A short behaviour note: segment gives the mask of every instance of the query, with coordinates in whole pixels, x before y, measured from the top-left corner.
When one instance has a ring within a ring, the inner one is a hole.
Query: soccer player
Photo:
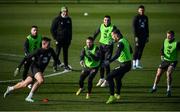
[[[39,48],[41,48],[41,45],[42,37],[39,33],[38,35],[38,27],[36,26],[32,26],[31,29],[31,34],[27,36],[26,40],[24,44],[24,48],[25,56],[24,58],[26,58],[29,54],[33,52]],[[26,62],[23,62],[24,59],[23,59],[16,69],[14,73],[14,75],[15,77],[18,73],[19,75],[20,70],[22,66],[23,65],[24,65],[23,76],[23,80],[25,80],[27,76],[29,68],[31,64],[32,60],[26,60]]]
[[[56,42],[56,53],[58,57],[58,64],[60,67],[64,66],[64,69],[67,70],[71,70],[71,68],[68,64],[68,49],[71,43],[72,37],[72,21],[68,13],[68,8],[66,7],[62,7],[60,13],[52,22],[51,28],[51,32],[52,36]],[[60,61],[59,56],[61,51],[61,47],[63,49],[63,53],[64,65]]]
[[[140,65],[140,62],[142,55],[145,45],[149,40],[149,32],[148,17],[144,14],[145,12],[145,7],[142,5],[141,4],[138,8],[138,14],[134,17],[133,22],[133,27],[135,42],[135,47],[133,57],[133,64],[132,69],[141,69],[142,67],[142,65]]]
[[[49,62],[51,57],[52,56],[55,62],[54,67],[56,67],[56,65],[57,57],[53,49],[53,48],[50,47],[50,39],[46,37],[45,36],[42,40],[42,48],[39,49],[32,54],[30,55],[22,61],[26,61],[28,59],[32,60],[30,59],[34,58],[34,60],[31,65],[31,73],[29,74],[28,75],[26,79],[19,82],[16,85],[12,86],[8,86],[6,92],[4,93],[4,97],[5,99],[6,95],[15,90],[20,89],[25,87],[29,84],[32,83],[33,79],[34,80],[36,81],[34,82],[30,92],[28,96],[26,97],[25,101],[30,102],[34,102],[34,100],[32,98],[33,95],[44,81],[44,78],[43,73]]]
[[[90,97],[91,92],[93,85],[93,80],[95,76],[98,71],[98,69],[100,65],[100,51],[98,47],[94,44],[94,39],[92,37],[88,37],[86,40],[86,45],[81,52],[80,60],[80,64],[83,68],[83,69],[80,76],[79,84],[80,88],[79,89],[76,93],[76,95],[79,95],[84,89],[84,81],[87,76],[88,78],[88,92],[86,96],[86,99],[89,99]]]
[[[115,28],[116,30],[116,25],[115,27],[112,23],[111,25],[111,17],[108,15],[107,14],[104,18],[103,22],[94,34],[93,38],[96,39],[96,38],[100,32],[101,34],[101,36],[99,41],[100,45],[100,49],[102,57],[102,61],[110,59],[112,55],[113,49],[113,40],[111,34],[111,33]],[[106,77],[109,74],[110,70],[110,66],[108,65],[105,67],[101,66],[100,69],[100,78],[97,84],[95,85],[97,86],[106,87],[108,84],[109,83],[105,80],[104,75],[106,70]]]
[[[154,80],[154,84],[151,90],[151,94],[152,93],[156,92],[157,88],[157,84],[159,83],[160,79],[160,78],[165,71],[166,71],[167,81],[167,97],[170,97],[171,95],[172,76],[173,71],[174,71],[177,64],[177,61],[178,55],[177,51],[180,50],[180,42],[177,42],[175,38],[175,34],[174,31],[171,30],[167,32],[167,37],[164,41],[163,46],[161,50],[161,61],[162,61],[157,70],[157,72]]]
[[[120,92],[122,85],[122,79],[126,73],[130,71],[131,67],[132,55],[132,49],[128,41],[121,33],[118,29],[117,29],[112,32],[112,37],[114,40],[114,41],[118,43],[116,52],[114,56],[109,60],[104,61],[103,65],[105,66],[114,61],[117,59],[120,63],[120,66],[115,68],[115,69],[111,71],[107,78],[108,84],[109,82],[110,96],[108,100],[107,100],[106,104],[114,103],[117,99],[120,99]],[[115,84],[114,83],[114,78],[116,82],[116,95],[114,92],[114,88]]]

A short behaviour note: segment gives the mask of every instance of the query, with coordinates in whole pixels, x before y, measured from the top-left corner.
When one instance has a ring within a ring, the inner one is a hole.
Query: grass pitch
[[[74,95],[78,88],[78,82],[81,68],[79,65],[79,59],[80,51],[85,44],[85,40],[89,35],[90,37],[103,21],[104,15],[110,15],[112,19],[112,23],[116,25],[128,39],[133,47],[132,20],[137,11],[138,4],[107,5],[89,5],[83,4],[80,5],[76,4],[72,5],[68,5],[73,24],[73,38],[69,53],[69,62],[75,70],[69,73],[47,78],[45,79],[45,83],[42,85],[34,96],[36,103],[28,103],[24,101],[29,91],[27,88],[13,92],[12,94],[5,99],[3,99],[3,94],[5,91],[7,86],[15,84],[15,82],[0,83],[0,111],[11,111],[15,110],[20,111],[24,110],[27,111],[101,111],[117,111],[121,110],[126,111],[168,111],[173,110],[180,111],[180,82],[179,84],[180,76],[180,64],[178,65],[176,70],[173,75],[173,86],[172,97],[168,98],[166,96],[166,78],[164,74],[159,84],[157,93],[154,94],[148,93],[152,85],[157,68],[160,62],[160,53],[159,53],[163,40],[166,36],[165,32],[169,29],[173,29],[176,34],[176,39],[180,41],[179,37],[180,35],[180,4],[146,4],[146,13],[149,17],[150,33],[150,41],[146,46],[143,54],[142,61],[144,68],[143,70],[133,70],[126,74],[123,80],[123,85],[121,94],[121,98],[116,104],[106,105],[105,102],[109,96],[109,92],[108,88],[104,88],[94,87],[99,78],[99,72],[94,80],[94,86],[91,99],[87,100],[85,99],[86,91],[79,96]],[[39,33],[51,37],[50,30],[50,26],[53,19],[58,13],[62,4],[0,4],[0,33],[1,31],[0,40],[0,81],[18,79],[22,76],[13,77],[13,73],[23,54],[23,43],[30,30],[30,28],[33,24],[39,26]],[[51,62],[45,73],[46,75],[52,73],[52,65]],[[45,103],[41,102],[43,98],[48,98],[49,102]],[[116,62],[112,64],[112,68],[118,65]],[[83,16],[84,12],[88,12],[88,16]],[[52,41],[52,45],[54,48],[54,41]],[[16,56],[11,55],[16,53]],[[8,54],[10,55],[3,55]]]

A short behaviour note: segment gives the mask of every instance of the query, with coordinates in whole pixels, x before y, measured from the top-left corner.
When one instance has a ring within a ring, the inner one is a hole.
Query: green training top
[[[164,60],[171,61],[177,61],[177,41],[175,40],[171,43],[169,43],[168,39],[165,39],[164,44],[164,52],[163,50],[164,54]]]
[[[97,61],[93,59],[89,54],[88,56],[89,53],[87,52],[93,53],[91,54],[95,55],[97,47],[95,44],[92,49],[93,50],[89,50],[87,46],[84,47],[85,51],[85,55],[84,60],[86,66],[90,68],[94,68],[99,66],[100,64],[100,59]]]
[[[132,59],[132,55],[130,51],[130,45],[128,41],[128,40],[123,37],[123,38],[120,39],[119,42],[123,43],[124,47],[124,48],[121,53],[118,59],[119,62],[123,63],[124,62],[131,61]]]
[[[37,35],[37,38],[34,39],[31,35],[28,35],[27,38],[29,42],[29,50],[28,48],[29,52],[30,53],[31,53],[35,50],[41,47],[42,36],[41,35]]]
[[[101,24],[100,28],[101,34],[101,36],[99,42],[103,44],[108,45],[113,41],[111,34],[111,33],[113,29],[113,25],[111,24],[110,26],[106,27],[105,28],[104,24]]]

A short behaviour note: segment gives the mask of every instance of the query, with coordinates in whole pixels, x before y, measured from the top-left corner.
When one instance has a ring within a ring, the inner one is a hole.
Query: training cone
[[[42,101],[46,103],[50,100],[48,98],[44,98]]]

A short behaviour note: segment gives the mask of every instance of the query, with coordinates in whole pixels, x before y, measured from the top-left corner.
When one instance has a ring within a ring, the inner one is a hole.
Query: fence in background
[[[137,4],[142,3],[147,4],[145,3],[149,4],[147,3],[151,4],[150,3],[154,4],[169,3],[179,4],[180,2],[180,0],[0,0],[0,4],[5,3],[13,3],[11,4],[16,3],[55,3],[70,4]]]

